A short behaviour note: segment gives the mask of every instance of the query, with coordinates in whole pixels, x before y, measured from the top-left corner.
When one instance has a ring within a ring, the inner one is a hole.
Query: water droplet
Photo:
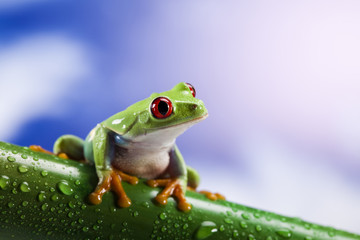
[[[151,205],[147,202],[143,202],[143,204],[142,205],[147,208],[151,207],[149,206]]]
[[[4,190],[10,185],[10,181],[9,177],[5,176],[6,175],[1,175],[0,178],[0,188]]]
[[[16,159],[12,156],[8,156],[7,159],[9,162],[14,162]]]
[[[23,201],[22,204],[22,206],[26,207],[27,206],[29,202],[27,201]]]
[[[227,218],[225,218],[224,221],[229,224],[233,224],[233,221],[231,219]]]
[[[71,218],[75,215],[74,214],[73,212],[69,212],[68,215],[69,218]]]
[[[164,212],[162,212],[159,216],[159,217],[161,220],[165,220],[167,217],[166,213]]]
[[[36,157],[33,157],[34,162],[35,161],[38,161],[40,159]]]
[[[174,226],[175,228],[179,228],[181,226],[177,223],[175,223]]]
[[[205,239],[210,236],[215,232],[217,232],[217,227],[215,223],[210,221],[205,221],[203,222],[202,222],[196,233],[195,237],[200,240],[201,239]]]
[[[249,234],[248,239],[249,240],[256,240],[254,236],[251,234]]]
[[[21,215],[20,217],[21,219],[25,219],[25,215]]]
[[[238,237],[239,235],[238,231],[236,230],[234,230],[233,233],[233,237]]]
[[[220,225],[219,229],[221,232],[225,231],[225,229],[224,225]]]
[[[23,154],[20,156],[24,159],[27,159],[29,157],[25,154]]]
[[[240,223],[241,228],[245,229],[249,227],[248,226],[246,222],[242,221]]]
[[[23,165],[22,165],[18,167],[18,171],[21,173],[25,173],[28,172],[28,167]]]
[[[13,150],[12,152],[13,154],[17,154],[19,152],[17,150]]]
[[[70,201],[68,204],[69,207],[71,208],[75,208],[76,206],[74,202]]]
[[[44,178],[45,177],[48,175],[48,171],[44,170],[42,172],[41,170],[41,174]]]
[[[89,227],[84,227],[82,228],[83,232],[88,232],[89,231]]]
[[[65,181],[62,181],[58,183],[58,187],[61,192],[66,195],[70,195],[73,194],[74,191],[73,190],[69,185],[69,183]]]
[[[84,220],[80,218],[79,220],[78,218],[78,221],[81,225],[84,221]]]
[[[260,225],[256,225],[256,231],[261,232],[262,231],[262,227]]]
[[[244,213],[241,214],[241,215],[245,220],[249,220],[250,218],[248,214]]]
[[[37,197],[40,202],[44,201],[46,198],[46,196],[44,191],[39,191],[41,192],[37,195],[39,196]]]
[[[259,218],[262,216],[258,213],[254,213],[254,217],[258,219]]]
[[[312,229],[311,228],[310,224],[305,224],[304,227],[308,230]]]
[[[94,225],[93,228],[94,230],[98,230],[100,227],[98,225]]]
[[[80,185],[81,184],[80,180],[76,180],[74,183],[76,184],[74,185]]]
[[[330,237],[334,237],[335,236],[335,232],[332,230],[328,232],[328,234]]]
[[[44,203],[41,207],[41,208],[44,212],[48,207],[49,205],[46,203]]]
[[[9,209],[10,208],[14,207],[14,203],[10,202],[8,204]]]
[[[188,228],[188,224],[186,222],[183,226],[183,228],[184,230]]]
[[[166,226],[163,226],[161,229],[162,232],[166,232],[167,229]]]
[[[286,229],[282,229],[275,232],[277,233],[277,234],[285,238],[291,238],[292,234],[292,232],[290,230]]]
[[[304,240],[313,240],[312,237],[308,236],[304,238],[306,239]]]
[[[56,194],[55,194],[51,196],[51,200],[54,201],[58,201],[59,200],[59,196]]]
[[[138,211],[135,211],[133,214],[134,217],[137,217],[139,215]]]
[[[22,182],[20,185],[20,190],[23,192],[30,192],[30,188],[28,183],[26,182]]]

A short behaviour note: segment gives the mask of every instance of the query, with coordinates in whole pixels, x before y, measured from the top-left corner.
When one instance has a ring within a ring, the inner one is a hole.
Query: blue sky
[[[284,1],[169,1],[165,2],[97,1],[9,1],[0,2],[0,108],[2,115],[0,122],[0,139],[20,145],[38,144],[50,149],[58,136],[69,133],[84,137],[99,122],[137,101],[147,97],[153,92],[162,92],[182,81],[193,83],[197,91],[197,96],[205,102],[210,114],[208,119],[189,130],[176,141],[188,164],[198,169],[203,179],[200,188],[219,191],[235,202],[291,216],[298,216],[310,221],[359,233],[360,197],[360,80],[360,28],[360,4],[356,1],[304,1],[300,3]]]

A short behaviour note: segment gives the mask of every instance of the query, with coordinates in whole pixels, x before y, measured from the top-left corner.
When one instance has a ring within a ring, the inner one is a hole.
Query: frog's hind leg
[[[188,185],[188,189],[194,191],[196,191],[196,189],[198,186],[200,182],[200,177],[196,170],[188,166],[187,167]],[[208,199],[212,200],[216,200],[220,199],[224,200],[225,198],[224,196],[218,193],[214,193],[207,191],[199,191],[199,193],[204,194]]]
[[[76,136],[72,135],[64,135],[60,137],[59,137],[54,144],[53,150],[54,154],[60,156],[65,154],[68,158],[74,160],[83,161],[85,160],[84,153],[84,140]]]
[[[200,182],[200,177],[197,171],[191,167],[187,166],[187,170],[188,186],[189,188],[195,190],[198,186]]]

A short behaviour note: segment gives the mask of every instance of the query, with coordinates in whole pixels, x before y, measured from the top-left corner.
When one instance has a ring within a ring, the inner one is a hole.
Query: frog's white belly
[[[113,166],[118,169],[127,173],[135,176],[149,179],[158,178],[159,176],[164,174],[168,167],[170,162],[170,158],[169,153],[174,146],[176,137],[182,133],[196,121],[187,122],[187,123],[159,129],[152,132],[143,134],[136,137],[129,137],[130,140],[125,140],[125,144],[115,140],[114,159],[111,160]],[[118,135],[122,140],[126,139],[126,136],[122,136]]]
[[[123,148],[119,150],[119,147],[116,147],[114,159],[112,161],[112,165],[116,168],[128,174],[143,178],[150,179],[158,178],[161,175],[166,171],[169,165],[170,159],[169,155],[169,151],[147,151],[143,149],[139,149],[135,148],[133,149],[129,149]]]

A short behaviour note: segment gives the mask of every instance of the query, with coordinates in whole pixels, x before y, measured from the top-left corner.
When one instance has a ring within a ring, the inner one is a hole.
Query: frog
[[[63,135],[55,141],[53,149],[54,154],[63,154],[70,159],[83,160],[94,164],[98,178],[98,184],[88,198],[89,202],[95,205],[101,203],[103,195],[110,190],[116,193],[118,206],[123,208],[131,206],[131,200],[126,194],[122,185],[123,181],[136,185],[140,178],[146,179],[146,183],[150,186],[163,188],[154,199],[161,205],[166,205],[169,197],[175,197],[178,209],[185,212],[191,210],[191,205],[187,200],[185,196],[187,189],[195,190],[200,183],[200,177],[197,171],[186,164],[183,157],[178,148],[176,142],[176,138],[192,126],[202,121],[208,117],[208,112],[202,100],[196,98],[196,90],[190,83],[180,82],[170,90],[160,93],[153,93],[150,97],[135,103],[124,110],[115,114],[95,126],[84,140],[74,135]],[[216,197],[220,195],[211,195]]]

